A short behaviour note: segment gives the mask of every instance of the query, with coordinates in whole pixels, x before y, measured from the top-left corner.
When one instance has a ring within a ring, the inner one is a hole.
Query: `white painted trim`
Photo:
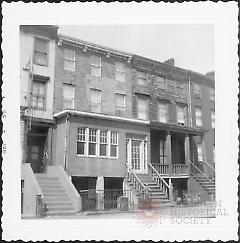
[[[101,118],[111,120],[122,121],[135,123],[146,124],[150,124],[150,121],[148,120],[142,120],[127,118],[118,117],[106,115],[102,114],[86,112],[82,111],[72,110],[63,110],[63,111],[56,113],[52,116],[56,118],[67,114],[68,113],[74,115],[85,116],[97,118]]]

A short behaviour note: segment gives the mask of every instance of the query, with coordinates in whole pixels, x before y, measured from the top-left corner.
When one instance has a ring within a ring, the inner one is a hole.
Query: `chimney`
[[[171,58],[163,62],[164,63],[168,65],[174,66],[175,64],[174,58]]]
[[[208,71],[205,75],[211,79],[214,80],[215,78],[215,72],[213,71],[209,72]]]

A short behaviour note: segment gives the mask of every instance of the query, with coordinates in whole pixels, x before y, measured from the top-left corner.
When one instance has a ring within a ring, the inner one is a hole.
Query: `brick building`
[[[43,158],[45,163],[44,170],[36,169],[32,161],[25,161],[30,163],[34,173],[28,170],[41,198],[41,202],[46,204],[50,213],[75,212],[84,209],[85,194],[80,192],[92,190],[103,191],[105,200],[107,191],[112,190],[125,191],[130,191],[135,200],[148,197],[158,203],[171,203],[178,197],[183,197],[183,192],[189,191],[200,194],[203,200],[209,200],[215,189],[214,166],[214,83],[213,74],[203,75],[174,66],[174,59],[170,59],[163,63],[136,55],[116,50],[59,34],[52,42],[56,44],[50,54],[55,56],[51,73],[52,89],[51,94],[47,93],[46,100],[51,102],[51,116],[43,133],[49,134],[44,153],[39,154],[39,158]],[[99,205],[100,200],[96,200],[95,208],[103,209],[106,205]],[[39,122],[46,124],[45,117],[40,117]],[[35,132],[33,125],[28,134]]]

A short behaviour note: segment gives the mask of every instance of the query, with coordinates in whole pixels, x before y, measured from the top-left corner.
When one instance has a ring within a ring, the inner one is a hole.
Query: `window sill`
[[[71,69],[64,68],[64,70],[68,71],[75,72],[75,69],[71,70]]]

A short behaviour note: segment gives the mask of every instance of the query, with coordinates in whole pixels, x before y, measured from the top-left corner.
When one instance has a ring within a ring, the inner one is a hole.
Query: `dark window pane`
[[[89,143],[89,155],[96,155],[96,144],[94,143]]]
[[[100,156],[106,156],[107,155],[106,150],[107,152],[107,145],[105,144],[100,144]]]
[[[85,143],[83,142],[77,142],[77,154],[84,155],[84,147]]]
[[[117,146],[115,145],[111,145],[111,157],[117,157]]]

